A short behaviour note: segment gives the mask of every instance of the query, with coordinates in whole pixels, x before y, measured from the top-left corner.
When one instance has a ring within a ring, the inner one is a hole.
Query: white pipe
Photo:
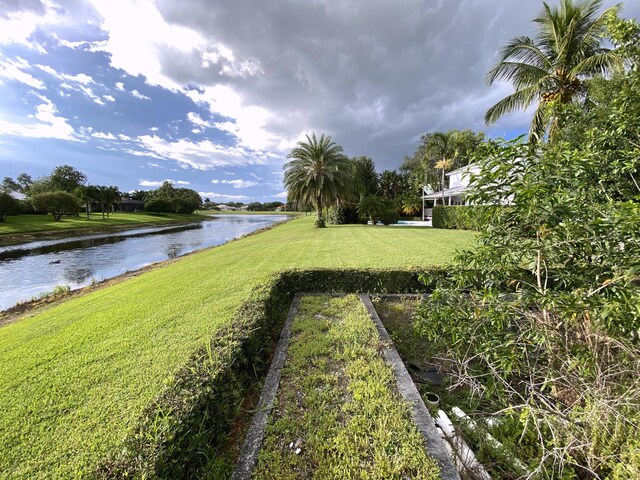
[[[488,432],[484,431],[478,427],[477,423],[458,407],[452,407],[452,414],[465,422],[469,427],[469,428],[475,432],[479,432],[484,438],[487,443],[492,449],[497,450],[505,451],[505,447]],[[508,456],[508,460],[513,461],[513,466],[520,470],[519,474],[524,474],[528,473],[526,465],[518,458],[514,456]]]
[[[480,463],[466,443],[455,431],[454,427],[449,418],[444,411],[438,410],[435,420],[438,425],[442,430],[446,437],[451,443],[460,459],[468,471],[474,478],[482,480],[492,480],[489,474]]]
[[[464,466],[461,461],[459,457],[455,453],[451,445],[447,439],[444,433],[439,426],[435,426],[436,431],[441,438],[446,450],[449,454],[456,469],[460,474],[463,474],[465,470]]]

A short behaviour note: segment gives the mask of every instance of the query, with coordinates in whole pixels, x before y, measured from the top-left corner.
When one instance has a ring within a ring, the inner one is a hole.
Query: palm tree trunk
[[[442,171],[441,182],[442,201],[443,206],[445,205],[444,184],[445,169],[443,165]],[[443,163],[445,159],[443,157]]]
[[[317,198],[317,220],[320,221],[322,220],[322,199],[320,195]]]

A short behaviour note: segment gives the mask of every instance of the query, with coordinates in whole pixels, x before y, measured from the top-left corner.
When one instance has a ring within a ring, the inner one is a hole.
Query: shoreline
[[[82,235],[90,235],[104,233],[117,232],[142,228],[158,227],[174,225],[177,226],[211,220],[211,215],[198,215],[203,218],[194,218],[175,220],[169,220],[157,222],[146,222],[108,225],[104,225],[93,227],[85,227],[69,229],[39,231],[19,233],[8,233],[0,235],[0,247],[12,246],[35,241],[46,240],[53,240],[66,237],[72,237]]]
[[[296,216],[290,216],[287,220],[265,227],[232,239],[220,245],[215,245],[190,252],[172,259],[168,259],[153,263],[132,271],[128,271],[113,277],[97,281],[90,285],[56,294],[47,295],[34,299],[19,303],[7,309],[0,311],[0,328],[20,320],[24,317],[30,314],[36,314],[43,309],[63,303],[73,298],[120,283],[143,274],[172,264],[192,255],[229,244],[238,240],[264,232],[291,221]]]

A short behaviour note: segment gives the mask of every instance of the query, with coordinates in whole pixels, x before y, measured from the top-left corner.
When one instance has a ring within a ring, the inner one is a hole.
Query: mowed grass
[[[44,477],[72,478],[90,474],[101,459],[115,452],[145,407],[163,388],[194,351],[214,335],[219,327],[230,321],[232,314],[255,286],[277,271],[293,268],[330,267],[380,268],[440,265],[449,262],[455,250],[473,245],[475,234],[461,231],[390,227],[348,226],[312,229],[313,217],[296,219],[265,232],[196,254],[121,283],[70,300],[31,317],[0,328],[0,476],[19,478]]]
[[[50,232],[64,230],[88,228],[102,228],[111,226],[128,225],[134,226],[141,223],[156,223],[174,221],[201,220],[204,216],[198,215],[164,214],[159,215],[144,213],[121,213],[117,212],[110,214],[108,219],[102,217],[102,213],[92,213],[89,220],[84,213],[77,216],[63,216],[61,221],[55,221],[51,215],[19,215],[6,217],[4,222],[0,224],[0,240],[2,235],[37,232]]]
[[[318,478],[323,479],[435,479],[440,478],[438,466],[427,454],[423,438],[411,418],[409,407],[398,392],[395,376],[382,355],[380,336],[358,296],[350,295],[343,298],[317,297],[304,297],[292,326],[292,333],[276,399],[277,406],[270,416],[253,478],[257,480]]]

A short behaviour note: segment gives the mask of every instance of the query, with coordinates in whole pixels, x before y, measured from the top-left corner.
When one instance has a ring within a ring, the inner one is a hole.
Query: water
[[[31,242],[14,246],[0,247],[0,311],[16,304],[53,291],[56,286],[67,286],[72,289],[83,287],[97,281],[114,277],[128,271],[134,271],[152,263],[180,256],[193,251],[216,245],[220,245],[240,236],[285,220],[285,215],[213,215],[212,220],[185,226],[136,229],[105,235],[87,235],[55,240]]]

